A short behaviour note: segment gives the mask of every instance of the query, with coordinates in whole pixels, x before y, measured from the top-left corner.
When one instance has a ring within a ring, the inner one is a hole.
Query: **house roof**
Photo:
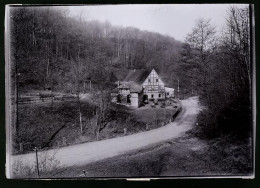
[[[129,84],[130,88],[130,92],[135,92],[140,93],[142,90],[143,89],[142,86],[139,85],[133,82],[130,82]]]
[[[151,71],[146,70],[142,69],[137,69],[139,70],[130,70],[130,71],[127,75],[123,81],[124,82],[135,82],[135,83],[140,85],[141,84],[143,83],[150,73]]]
[[[116,89],[130,89],[130,92],[138,92],[138,93],[142,91],[142,85],[145,80],[149,75],[151,73],[152,69],[146,70],[148,69],[139,69],[135,70],[130,70],[125,78],[121,83],[121,85]],[[168,86],[167,82],[167,78],[164,78],[160,77],[166,86],[167,84]],[[156,72],[159,74],[157,71]]]
[[[126,82],[121,85],[116,88],[119,89],[130,89],[130,92],[134,93],[137,92],[135,93],[140,93],[142,90],[143,89],[142,86],[139,85],[134,82]]]
[[[120,89],[129,89],[130,88],[128,84],[126,83],[124,83],[122,84],[116,88]]]

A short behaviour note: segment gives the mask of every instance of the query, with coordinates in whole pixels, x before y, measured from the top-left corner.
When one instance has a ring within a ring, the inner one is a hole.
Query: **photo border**
[[[255,137],[256,142],[255,159],[255,179],[251,180],[231,179],[217,179],[211,180],[207,179],[193,180],[188,179],[182,180],[172,180],[161,178],[157,180],[151,180],[148,184],[153,186],[157,186],[163,183],[171,184],[178,187],[183,185],[186,186],[201,186],[205,185],[213,187],[219,187],[220,185],[226,187],[234,186],[243,187],[247,186],[254,187],[259,184],[260,174],[259,170],[259,166],[257,162],[259,154],[259,149],[257,149],[257,143],[259,143],[259,137]],[[0,135],[0,146],[1,150],[0,155],[1,166],[0,167],[1,171],[0,178],[0,186],[4,181],[4,185],[12,186],[24,184],[29,187],[36,186],[53,186],[57,183],[66,187],[67,186],[69,187],[77,185],[82,186],[86,186],[86,181],[82,180],[74,181],[54,181],[34,180],[30,181],[24,180],[7,180],[5,177],[5,142],[6,137],[5,132],[5,127],[6,126],[1,126]],[[180,3],[184,4],[189,3],[195,3],[194,1],[140,1],[104,1],[100,1],[97,3],[92,0],[88,1],[71,1],[65,0],[61,1],[53,0],[55,1],[48,0],[46,1],[42,0],[38,1],[36,0],[32,1],[28,0],[26,1],[22,0],[18,2],[16,1],[9,1],[5,0],[1,2],[1,15],[2,27],[3,25],[5,4],[38,4],[49,3],[46,5],[57,4],[71,4],[71,5],[76,3],[81,4],[121,4],[136,3],[141,4],[150,3],[158,4],[167,3]],[[1,94],[0,97],[0,103],[1,115],[0,124],[5,125],[5,78],[4,73],[5,69],[4,67],[5,61],[4,56],[0,56],[1,57],[0,80],[1,80],[0,89]],[[259,44],[259,37],[257,33],[260,32],[257,24],[259,20],[260,4],[256,1],[238,1],[234,2],[230,1],[214,1],[209,4],[220,3],[255,3],[255,17],[256,29],[255,34],[256,32],[255,40],[256,44],[256,54],[260,54],[259,48],[257,48],[257,44]],[[105,181],[107,185],[112,183],[116,186],[121,186],[125,185],[126,181],[118,180],[111,180],[109,181]],[[259,83],[259,77],[260,73],[259,66],[255,63],[255,70],[256,84]],[[88,183],[95,182],[91,185],[102,185],[101,181],[90,180],[92,181],[87,181]],[[256,114],[259,104],[259,99],[256,94],[255,112]],[[210,2],[204,1],[196,1],[196,3],[209,3]],[[4,33],[1,33],[1,41],[4,41]],[[4,45],[1,45],[1,51],[4,55]],[[260,131],[259,129],[256,125],[255,130],[255,134]],[[258,87],[256,87],[254,92],[259,93]],[[132,181],[128,183],[133,185],[137,183]],[[256,116],[256,121],[259,122],[259,116]],[[1,28],[1,32],[3,32],[5,28]],[[184,183],[179,183],[184,181]],[[140,183],[143,184],[144,182]]]

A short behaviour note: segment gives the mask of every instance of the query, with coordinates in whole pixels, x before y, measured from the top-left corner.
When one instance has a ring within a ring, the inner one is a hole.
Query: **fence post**
[[[36,162],[37,174],[38,179],[40,175],[39,173],[39,169],[38,158],[37,147],[35,147],[36,158]]]
[[[149,130],[149,124],[146,124],[146,130]]]
[[[128,134],[127,133],[127,128],[124,128],[124,135]]]
[[[66,145],[66,138],[64,137],[62,137],[62,144],[65,145]]]
[[[96,141],[99,141],[99,131],[97,131],[96,134]]]
[[[57,147],[59,148],[60,147],[59,142],[58,140],[57,142]]]
[[[23,143],[21,143],[19,144],[20,148],[20,152],[23,152]]]

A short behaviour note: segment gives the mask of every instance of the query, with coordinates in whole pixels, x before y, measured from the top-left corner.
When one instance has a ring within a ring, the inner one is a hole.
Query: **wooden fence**
[[[42,103],[57,102],[62,101],[75,101],[77,98],[74,96],[60,96],[48,97],[32,96],[29,96],[25,97],[20,97],[18,100],[18,104],[25,104]],[[14,97],[12,100],[12,104],[15,104],[16,103]]]
[[[33,142],[24,142],[16,143],[14,147],[13,153],[16,154],[22,154],[34,151],[35,147],[36,147],[41,150],[49,149],[54,148],[58,148],[69,145],[68,141],[67,141],[66,137],[62,137],[62,139],[61,140],[51,141]]]

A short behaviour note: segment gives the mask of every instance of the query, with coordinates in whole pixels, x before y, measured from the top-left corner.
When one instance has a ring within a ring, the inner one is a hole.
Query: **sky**
[[[155,32],[173,37],[177,40],[184,41],[187,34],[191,32],[195,24],[196,20],[201,19],[199,18],[211,19],[211,24],[215,26],[219,33],[225,24],[225,19],[228,8],[232,5],[228,4],[201,4],[193,5],[195,4],[185,5],[163,5],[107,5],[85,6],[73,6],[67,7],[71,16],[78,17],[81,13],[86,20],[98,20],[102,22],[109,21],[113,25],[118,26],[129,27],[127,26],[139,28],[141,30],[145,30]],[[237,5],[238,6],[245,6],[243,5]]]

